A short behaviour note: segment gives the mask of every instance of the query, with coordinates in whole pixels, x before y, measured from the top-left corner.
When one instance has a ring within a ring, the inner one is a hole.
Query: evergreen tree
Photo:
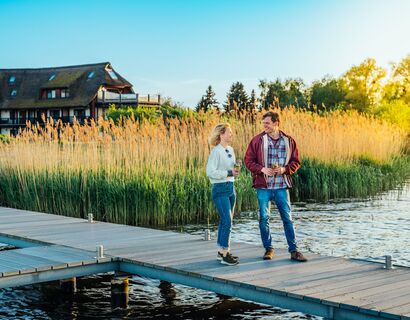
[[[225,111],[228,113],[233,113],[238,114],[243,111],[247,109],[247,107],[249,100],[248,96],[244,88],[244,85],[240,82],[235,82],[237,83],[233,83],[227,95],[227,101],[225,105],[224,106]]]
[[[209,85],[206,91],[205,95],[203,95],[195,110],[197,112],[202,111],[206,112],[212,109],[217,109],[219,108],[219,104],[215,97],[215,93],[212,89],[211,85]]]
[[[247,111],[252,112],[258,109],[258,104],[255,91],[256,90],[252,90],[251,92],[251,96],[250,96],[247,108]]]

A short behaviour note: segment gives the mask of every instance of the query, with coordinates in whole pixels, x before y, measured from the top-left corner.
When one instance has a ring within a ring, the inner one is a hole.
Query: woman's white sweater
[[[211,184],[218,183],[227,182],[229,181],[234,182],[234,176],[228,176],[228,171],[233,170],[236,160],[233,148],[229,146],[225,148],[220,144],[219,144],[213,148],[208,158],[208,161],[206,169],[206,173],[210,180]],[[231,157],[228,156],[231,155]]]

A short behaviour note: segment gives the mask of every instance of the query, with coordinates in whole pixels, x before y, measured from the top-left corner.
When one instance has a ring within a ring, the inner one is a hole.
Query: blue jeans
[[[221,249],[225,250],[229,250],[230,240],[230,235],[232,227],[232,218],[235,202],[236,196],[233,182],[225,182],[223,183],[216,183],[212,185],[212,198],[215,205],[220,218],[219,223],[217,239],[217,244]]]
[[[265,249],[273,248],[269,224],[269,201],[274,201],[278,209],[283,224],[289,252],[295,251],[297,250],[297,246],[291,213],[290,198],[288,189],[282,188],[284,189],[256,189],[259,206],[259,226],[263,245]]]

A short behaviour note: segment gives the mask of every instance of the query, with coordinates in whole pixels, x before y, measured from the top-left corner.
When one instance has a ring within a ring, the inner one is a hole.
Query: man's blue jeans
[[[256,189],[259,206],[259,226],[263,245],[265,249],[273,248],[269,224],[269,201],[275,202],[282,220],[289,252],[295,251],[297,250],[297,246],[291,213],[290,198],[288,189]]]
[[[213,184],[212,189],[212,198],[215,205],[220,218],[219,223],[217,241],[217,245],[224,250],[229,250],[230,242],[230,235],[232,227],[232,217],[234,209],[236,197],[234,186],[234,182],[226,182],[222,183],[217,183]]]

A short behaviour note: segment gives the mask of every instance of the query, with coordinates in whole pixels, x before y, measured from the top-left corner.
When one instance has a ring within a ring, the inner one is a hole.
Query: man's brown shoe
[[[274,258],[275,253],[273,248],[268,248],[268,250],[267,248],[263,257],[263,260],[272,260],[273,256]]]
[[[293,251],[292,253],[291,251],[291,260],[294,260],[300,262],[305,262],[309,260],[305,257],[304,256],[301,252],[297,251]]]

